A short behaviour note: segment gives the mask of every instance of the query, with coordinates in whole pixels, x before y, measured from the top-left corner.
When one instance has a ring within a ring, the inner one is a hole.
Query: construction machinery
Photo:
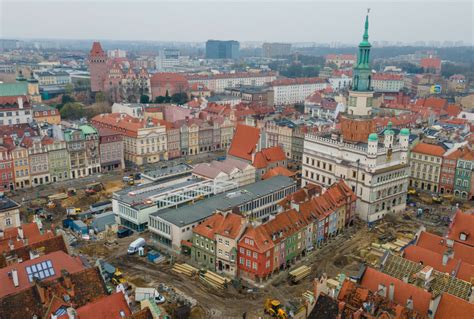
[[[123,278],[123,274],[117,267],[115,271],[113,274],[113,276],[111,280],[112,284],[117,285],[122,284],[120,283],[124,283],[127,281]]]
[[[265,312],[273,317],[280,319],[285,319],[289,318],[288,315],[285,310],[284,307],[279,300],[275,299],[267,299],[265,302],[264,306],[264,310]]]
[[[442,197],[437,195],[433,195],[432,198],[432,202],[434,203],[441,204],[443,202],[443,198]]]
[[[56,206],[55,202],[51,200],[49,201],[48,202],[46,206],[48,209],[54,209]]]
[[[407,192],[408,195],[417,195],[417,193],[416,189],[412,188],[409,188]]]
[[[97,193],[103,190],[104,190],[104,185],[100,182],[95,182],[97,183],[93,183],[86,185],[85,194],[88,195],[92,195]]]

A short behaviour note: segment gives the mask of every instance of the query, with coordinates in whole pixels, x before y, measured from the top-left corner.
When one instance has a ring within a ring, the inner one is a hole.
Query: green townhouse
[[[221,226],[225,219],[223,215],[219,213],[216,213],[196,226],[193,230],[191,253],[191,260],[201,268],[205,268],[212,271],[216,271],[216,260],[217,256],[215,235]]]
[[[70,178],[70,160],[69,153],[66,147],[66,142],[59,140],[51,140],[47,145],[48,154],[49,168],[51,179],[52,182],[56,182],[66,180]]]
[[[462,157],[458,158],[455,175],[454,184],[454,196],[464,199],[471,199],[473,196],[473,190],[471,186],[473,181],[472,176],[474,169],[474,152],[466,152]]]
[[[283,269],[288,267],[299,257],[306,253],[305,239],[306,237],[306,229],[308,224],[304,217],[294,209],[290,209],[275,216],[275,218],[262,225],[266,232],[275,243],[274,260],[274,270],[278,268]]]

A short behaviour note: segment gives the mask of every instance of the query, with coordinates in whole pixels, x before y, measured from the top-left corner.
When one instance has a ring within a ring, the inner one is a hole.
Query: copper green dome
[[[378,141],[378,135],[375,133],[371,133],[368,138],[368,140],[374,142],[374,141]]]
[[[410,134],[410,130],[408,128],[404,128],[400,130],[400,135],[405,136],[409,136]]]

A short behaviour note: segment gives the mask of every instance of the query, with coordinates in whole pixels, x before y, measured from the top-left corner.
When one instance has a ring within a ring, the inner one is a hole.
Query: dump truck
[[[86,185],[85,194],[88,195],[92,195],[97,193],[105,189],[102,183],[98,182],[95,183],[93,183]]]
[[[279,300],[275,299],[267,299],[264,305],[264,309],[265,313],[273,317],[280,319],[286,319],[289,317],[288,316],[284,308],[284,307]]]
[[[307,266],[303,265],[289,272],[289,277],[292,283],[295,284],[296,284],[309,275],[311,271],[311,268]]]

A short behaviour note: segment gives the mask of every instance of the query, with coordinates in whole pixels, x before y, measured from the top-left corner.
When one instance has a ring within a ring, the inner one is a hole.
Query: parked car
[[[120,228],[117,232],[117,237],[120,238],[124,238],[132,235],[133,233],[133,231],[127,228]]]

